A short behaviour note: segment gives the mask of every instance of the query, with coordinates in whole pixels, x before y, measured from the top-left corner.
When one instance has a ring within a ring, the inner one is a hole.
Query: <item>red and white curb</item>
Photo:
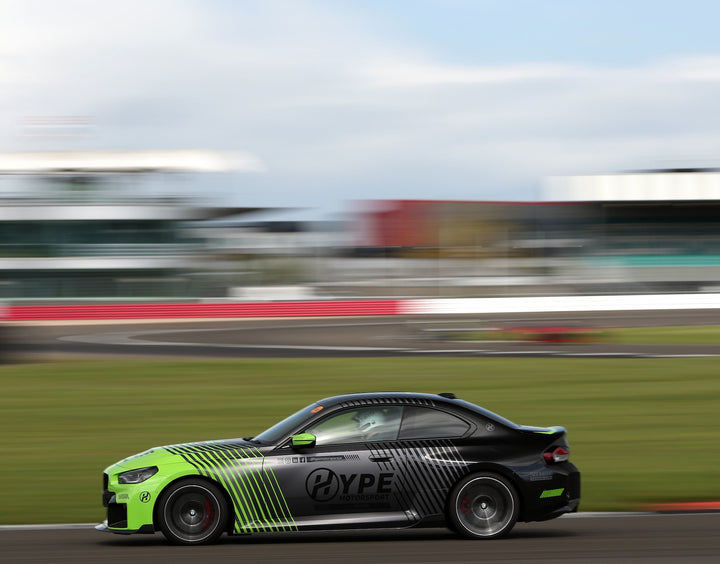
[[[644,511],[659,512],[689,512],[687,511],[697,512],[720,511],[720,501],[705,501],[703,502],[685,502],[663,503],[648,504],[641,507],[640,509]]]
[[[388,300],[348,300],[269,302],[170,303],[150,304],[21,305],[6,306],[0,318],[7,322],[37,322],[127,320],[231,319],[236,318],[364,316],[519,313],[680,310],[720,309],[720,293],[698,293],[690,294],[616,295],[495,298],[455,298]]]

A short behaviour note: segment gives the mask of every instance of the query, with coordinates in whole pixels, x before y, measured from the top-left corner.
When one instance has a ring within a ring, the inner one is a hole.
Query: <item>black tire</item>
[[[508,534],[516,523],[519,511],[519,500],[515,489],[511,483],[500,475],[488,473],[470,475],[459,482],[454,488],[449,498],[448,513],[449,523],[452,529],[466,538],[477,539],[489,539],[498,538]]]
[[[216,541],[225,530],[228,519],[228,506],[224,496],[218,487],[209,482],[196,479],[184,479],[174,484],[164,491],[158,503],[157,517],[159,526],[167,540],[171,543],[189,545],[210,544]]]

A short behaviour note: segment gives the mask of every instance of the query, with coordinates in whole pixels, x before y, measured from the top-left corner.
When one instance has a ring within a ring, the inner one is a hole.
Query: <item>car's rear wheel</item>
[[[158,503],[158,523],[165,537],[173,544],[208,544],[216,541],[223,532],[228,519],[228,508],[226,500],[219,488],[209,482],[193,479],[187,479],[175,483],[163,493]]]
[[[455,531],[468,538],[477,539],[489,539],[501,537],[510,532],[517,520],[519,509],[519,503],[517,494],[512,484],[502,476],[495,474],[488,473],[470,475],[458,483],[451,493],[448,510],[449,523]]]

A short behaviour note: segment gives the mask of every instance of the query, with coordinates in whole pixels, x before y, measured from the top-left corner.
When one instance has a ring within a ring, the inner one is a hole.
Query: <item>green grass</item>
[[[100,521],[104,518],[100,500],[102,469],[121,458],[156,445],[252,435],[315,399],[340,393],[378,390],[451,391],[519,423],[534,425],[563,425],[568,428],[573,460],[583,472],[582,510],[616,510],[633,508],[647,502],[720,499],[720,448],[720,380],[716,358],[666,359],[613,359],[385,358],[375,359],[185,360],[98,360],[0,366],[0,438],[3,523],[76,522]]]
[[[682,326],[660,327],[628,328],[621,328],[609,330],[605,333],[609,342],[625,344],[669,344],[684,345],[688,344],[707,345],[720,345],[720,326],[711,325],[709,326]]]
[[[708,326],[683,326],[619,328],[578,331],[569,330],[566,335],[573,339],[622,344],[699,345],[720,345],[720,326],[710,325]],[[517,341],[537,339],[542,336],[542,331],[534,331],[489,330],[487,331],[476,331],[449,333],[446,338],[450,340],[469,341]]]

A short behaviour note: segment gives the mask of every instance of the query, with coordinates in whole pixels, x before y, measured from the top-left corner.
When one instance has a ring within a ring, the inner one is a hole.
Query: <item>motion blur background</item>
[[[713,326],[720,280],[720,44],[716,30],[720,4],[710,1],[473,0],[125,0],[121,2],[0,0],[0,296],[11,330],[13,307],[105,304],[330,302],[360,300],[671,294],[707,295],[710,303],[700,324]],[[74,328],[50,329],[38,337],[33,350],[48,346],[41,360],[28,354],[0,367],[3,389],[0,425],[13,431],[0,438],[7,476],[17,487],[0,520],[5,523],[102,519],[98,481],[104,465],[156,444],[251,434],[321,396],[382,387],[432,392],[450,391],[525,424],[567,425],[590,509],[626,509],[652,502],[717,499],[718,383],[713,350],[695,359],[518,359],[341,360],[129,360],[59,361],[51,357],[60,338],[85,339],[83,355],[94,341]],[[693,325],[693,320],[627,314],[625,325]],[[720,330],[711,327],[701,344],[718,346]],[[698,345],[695,332],[663,338]],[[299,325],[280,335],[302,337],[311,331]],[[671,430],[674,459],[658,429]],[[37,463],[57,467],[52,483]],[[339,327],[325,332],[329,339],[353,332]],[[117,331],[110,326],[83,333]]]

